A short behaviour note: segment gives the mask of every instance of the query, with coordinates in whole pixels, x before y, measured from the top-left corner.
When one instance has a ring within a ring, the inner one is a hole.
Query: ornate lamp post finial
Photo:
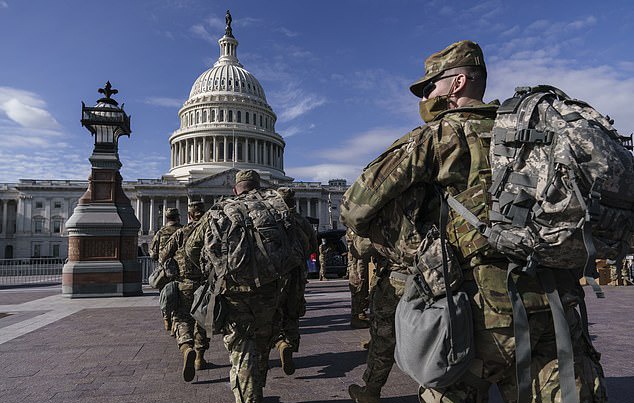
[[[98,102],[104,102],[109,104],[118,105],[118,104],[115,100],[111,98],[111,96],[117,94],[118,90],[117,89],[113,89],[111,84],[108,80],[103,88],[98,88],[98,92],[105,95],[105,97],[98,100]]]

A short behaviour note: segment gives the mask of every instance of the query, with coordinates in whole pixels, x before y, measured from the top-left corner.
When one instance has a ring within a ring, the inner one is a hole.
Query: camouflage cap
[[[205,209],[204,207],[204,203],[201,201],[193,201],[188,204],[188,212],[193,215],[200,215],[204,214]]]
[[[411,92],[418,97],[423,98],[423,89],[428,82],[439,76],[446,70],[458,67],[475,66],[480,66],[486,71],[483,53],[481,47],[476,43],[468,40],[464,40],[452,44],[446,48],[428,57],[425,61],[425,75],[410,86]]]
[[[175,208],[168,208],[167,210],[166,208],[165,214],[164,214],[167,219],[174,219],[180,216],[179,210]]]
[[[295,204],[295,191],[292,189],[288,187],[281,187],[277,189],[277,191],[281,196],[284,200],[287,205],[292,206]]]
[[[257,171],[253,170],[241,170],[236,174],[235,181],[236,184],[243,181],[252,181],[257,182],[257,183],[259,187],[260,180],[260,176]]]

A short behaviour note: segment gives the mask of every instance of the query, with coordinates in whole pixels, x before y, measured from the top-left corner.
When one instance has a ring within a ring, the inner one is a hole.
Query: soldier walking
[[[392,144],[389,150],[367,167],[345,194],[341,214],[343,222],[361,236],[368,237],[390,264],[388,272],[381,275],[371,302],[374,314],[370,328],[371,336],[367,367],[364,377],[365,386],[351,385],[348,391],[354,402],[379,402],[381,389],[394,361],[394,311],[403,290],[407,267],[413,266],[415,253],[425,233],[439,222],[440,199],[437,187],[472,207],[470,211],[484,221],[488,219],[489,207],[485,196],[491,181],[488,149],[498,104],[482,102],[486,84],[486,69],[481,48],[472,41],[460,41],[429,57],[425,62],[426,75],[411,86],[411,91],[420,98],[420,114],[426,125],[415,129]],[[462,289],[469,295],[474,323],[475,357],[465,376],[458,382],[442,389],[420,389],[421,402],[487,402],[489,385],[496,383],[506,402],[517,399],[517,389],[512,308],[506,282],[508,259],[492,248],[476,229],[467,226],[464,220],[453,216],[448,228],[452,249],[458,256],[464,276]],[[534,401],[552,402],[561,400],[554,326],[549,304],[543,289],[536,279],[523,274],[519,293],[526,309],[532,345],[531,379]],[[577,279],[568,270],[560,270],[557,281],[571,333],[578,398],[584,402],[607,402],[602,369],[597,354],[583,331],[579,315],[574,308],[579,300]],[[383,167],[391,167],[389,171],[383,172]]]
[[[183,368],[182,373],[184,381],[189,382],[193,380],[196,370],[203,370],[208,366],[204,358],[204,353],[209,347],[209,341],[205,329],[194,320],[190,313],[195,290],[202,284],[203,275],[198,262],[193,260],[188,256],[184,246],[187,239],[204,213],[204,204],[200,202],[193,202],[188,205],[188,214],[190,221],[187,225],[177,230],[169,239],[165,246],[159,252],[159,262],[163,263],[172,258],[178,263],[179,277],[177,281],[178,289],[178,306],[174,319],[175,334],[178,346],[183,354]]]
[[[178,229],[182,227],[180,223],[180,215],[178,209],[172,208],[167,208],[164,213],[166,220],[166,224],[156,232],[151,242],[149,253],[152,260],[158,263],[160,249],[166,244],[169,239]],[[174,333],[172,324],[174,312],[166,309],[162,309],[163,318],[165,330],[169,332],[173,337]],[[165,286],[160,289],[161,298],[159,299],[164,300],[168,298],[165,294],[168,290]],[[168,307],[174,304],[167,304]]]
[[[369,327],[369,319],[366,312],[369,307],[369,264],[372,257],[372,246],[368,239],[357,236],[352,230],[348,229],[346,233],[346,237],[348,245],[348,273],[349,287],[351,294],[351,318],[350,323],[351,327],[360,329]]]

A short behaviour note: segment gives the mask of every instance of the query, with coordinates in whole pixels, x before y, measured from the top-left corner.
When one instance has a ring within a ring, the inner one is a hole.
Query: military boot
[[[283,370],[286,375],[291,375],[295,372],[295,368],[294,363],[292,357],[293,352],[291,346],[287,343],[281,340],[277,346],[279,352]]]
[[[208,365],[208,364],[204,358],[204,351],[202,350],[196,350],[195,366],[195,370],[202,370],[207,369]]]
[[[166,331],[171,332],[172,324],[170,318],[166,317],[163,318],[164,323],[164,327]]]
[[[380,403],[380,390],[369,389],[367,386],[363,387],[357,384],[353,384],[349,386],[348,391],[351,398],[355,403]]]
[[[195,376],[195,367],[196,353],[192,347],[186,344],[180,345],[180,349],[183,354],[183,368],[182,372],[183,378],[187,383],[193,380]]]
[[[351,316],[351,320],[350,325],[352,328],[359,329],[369,328],[370,327],[370,323],[369,318],[364,314],[366,313],[362,313],[360,314]]]

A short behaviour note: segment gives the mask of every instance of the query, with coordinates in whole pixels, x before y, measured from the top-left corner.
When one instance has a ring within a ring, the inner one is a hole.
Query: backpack
[[[596,258],[622,260],[627,252],[634,227],[634,158],[631,152],[632,138],[620,136],[612,126],[613,121],[603,116],[585,102],[573,99],[555,87],[542,85],[535,87],[518,87],[515,95],[500,106],[493,130],[490,151],[490,161],[492,172],[492,184],[489,190],[492,200],[492,207],[489,218],[492,228],[489,241],[495,248],[511,258],[529,261],[542,266],[565,269],[584,267],[583,275],[595,286]]]
[[[275,190],[261,190],[257,189],[216,204],[209,210],[208,223],[209,228],[206,233],[203,253],[216,272],[216,277],[223,277],[229,285],[245,286],[255,288],[273,281],[293,268],[297,257],[289,235],[292,225],[291,212],[281,196]]]
[[[468,233],[474,240],[487,239],[487,245],[477,241],[477,248],[483,251],[492,248],[510,258],[506,286],[513,310],[518,388],[518,402],[528,402],[531,395],[531,347],[527,313],[512,273],[521,273],[539,278],[553,316],[563,402],[578,402],[575,388],[573,354],[570,335],[553,270],[583,270],[574,274],[574,279],[584,276],[600,298],[604,295],[594,279],[596,271],[595,258],[616,259],[620,265],[630,246],[630,240],[634,227],[634,157],[631,153],[632,137],[620,136],[612,126],[613,121],[603,116],[585,102],[572,99],[555,87],[542,85],[535,87],[518,87],[514,96],[501,104],[492,130],[489,154],[492,183],[483,198],[488,206],[488,224],[472,206],[449,195],[447,201],[455,212],[472,226],[455,231],[463,237]],[[585,305],[582,299],[580,305],[584,336],[590,344]]]

